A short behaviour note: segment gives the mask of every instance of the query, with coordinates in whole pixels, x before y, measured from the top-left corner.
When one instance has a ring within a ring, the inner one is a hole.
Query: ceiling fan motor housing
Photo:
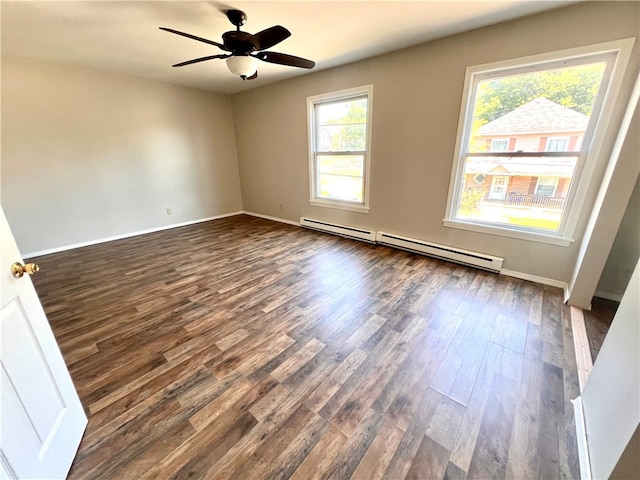
[[[256,49],[255,45],[247,39],[253,35],[239,30],[237,31],[230,31],[223,34],[222,37],[224,45],[230,48],[235,54],[244,55],[252,52]]]

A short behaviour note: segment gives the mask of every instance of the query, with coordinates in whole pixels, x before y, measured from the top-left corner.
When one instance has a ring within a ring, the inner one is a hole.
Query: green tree
[[[459,209],[459,213],[465,216],[469,216],[476,215],[480,213],[480,203],[484,196],[484,191],[482,187],[478,187],[474,188],[467,188],[463,190],[460,201]]]
[[[362,99],[348,102],[346,114],[339,118],[331,118],[326,121],[326,125],[334,125],[339,128],[332,129],[331,136],[331,149],[335,151],[342,150],[349,150],[356,151],[365,149],[366,130],[367,103],[366,99]]]
[[[486,81],[479,84],[478,88],[474,119],[474,130],[537,98],[542,97],[561,105],[587,115],[590,115],[604,69],[605,63],[597,63],[568,68],[542,71],[529,74],[500,78]]]

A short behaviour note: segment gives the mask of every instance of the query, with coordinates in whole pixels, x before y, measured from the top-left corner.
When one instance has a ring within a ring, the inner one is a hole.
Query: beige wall
[[[2,58],[2,204],[23,255],[162,227],[242,210],[230,97],[83,70]],[[173,216],[166,215],[166,208],[173,208]]]
[[[598,284],[596,294],[615,300],[621,298],[632,274],[634,266],[640,256],[640,177],[636,183],[617,234]]]
[[[563,247],[447,228],[443,226],[465,70],[468,66],[624,38],[639,36],[640,3],[632,2],[592,3],[588,2],[447,38],[360,62],[237,94],[232,97],[244,207],[248,211],[295,221],[302,216],[394,233],[505,257],[504,269],[565,282],[569,281],[577,257],[577,246]],[[362,214],[309,206],[306,96],[373,83],[372,158],[370,213]],[[622,91],[605,145],[605,158],[610,150],[638,69],[638,47],[636,43]],[[577,240],[582,235],[599,186],[593,182],[576,233]],[[596,179],[602,178],[604,163],[596,170]]]

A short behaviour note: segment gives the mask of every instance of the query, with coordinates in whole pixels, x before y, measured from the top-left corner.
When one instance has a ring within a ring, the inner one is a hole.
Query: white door
[[[504,200],[506,197],[508,182],[508,176],[494,176],[491,185],[489,195],[489,200]]]
[[[0,278],[1,294],[0,347],[0,477],[5,478],[27,478],[50,479],[65,478],[71,465],[87,423],[87,419],[43,309],[28,274],[16,279],[10,270],[14,262],[23,262],[3,212],[0,206],[1,247]]]

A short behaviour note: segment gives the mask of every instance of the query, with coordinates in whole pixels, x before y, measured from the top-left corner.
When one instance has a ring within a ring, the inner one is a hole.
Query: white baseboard
[[[597,297],[601,298],[618,302],[621,302],[623,295],[597,290],[594,294],[595,297]]]
[[[557,280],[519,272],[502,269],[499,274],[530,281],[536,283],[556,287],[562,289],[564,293],[565,302],[568,297],[568,284],[565,282]]]
[[[581,479],[584,480],[591,480],[592,478],[590,466],[590,462],[587,436],[582,401],[580,395],[574,400],[570,400],[573,404],[576,430],[576,435],[578,450],[580,467]]]
[[[45,250],[27,253],[23,254],[23,258],[26,259],[74,249],[83,247],[132,237],[161,231],[199,223],[239,215],[245,212],[239,211],[195,220],[168,225],[146,230],[133,232],[125,234],[98,239],[54,248]]]
[[[298,222],[270,216],[248,211],[242,211],[241,213],[252,216],[269,220],[287,224],[295,226],[300,226],[300,223]]]

